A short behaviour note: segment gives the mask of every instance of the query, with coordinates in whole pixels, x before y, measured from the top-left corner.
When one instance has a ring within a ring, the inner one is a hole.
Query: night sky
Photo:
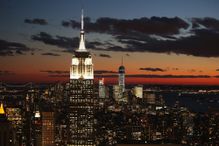
[[[117,77],[117,71],[123,57],[123,64],[126,69],[126,83],[173,84],[196,84],[219,85],[219,0],[124,0],[112,0],[108,1],[96,0],[0,0],[0,6],[0,81],[13,83],[33,81],[39,83],[61,81],[65,82],[69,80],[69,71],[72,53],[78,46],[79,42],[80,18],[81,8],[84,7],[86,46],[93,56],[93,60],[96,80],[100,78],[104,77],[107,83],[116,83]]]

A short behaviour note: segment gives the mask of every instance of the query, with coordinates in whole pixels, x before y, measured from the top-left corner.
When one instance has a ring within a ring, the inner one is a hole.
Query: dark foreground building
[[[0,146],[16,146],[16,142],[14,129],[12,127],[10,123],[7,119],[3,106],[3,105],[1,102],[0,109]]]
[[[182,146],[179,144],[119,144],[116,146]]]

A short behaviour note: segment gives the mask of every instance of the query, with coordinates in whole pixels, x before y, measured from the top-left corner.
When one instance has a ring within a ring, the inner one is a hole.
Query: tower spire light
[[[80,40],[79,47],[77,51],[82,52],[86,52],[87,51],[85,46],[85,42],[84,29],[84,19],[83,8],[81,11],[81,25],[80,36]]]
[[[5,114],[4,107],[3,108],[3,103],[1,103],[0,108],[0,114]]]
[[[84,20],[83,9],[82,7],[81,14],[81,31],[85,30],[84,29]]]

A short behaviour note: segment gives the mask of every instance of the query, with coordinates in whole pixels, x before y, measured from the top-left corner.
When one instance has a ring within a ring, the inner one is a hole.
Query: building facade
[[[122,64],[119,68],[118,70],[119,74],[118,83],[122,94],[125,90],[125,67],[123,66],[123,62]]]
[[[104,84],[104,78],[103,77],[100,81],[99,79],[99,98],[105,98],[106,96],[106,88]]]
[[[15,128],[14,130],[10,122],[7,118],[4,110],[3,104],[1,102],[0,107],[0,146],[15,146],[17,145],[15,135]]]
[[[123,65],[123,58],[122,60],[122,65],[119,67],[118,72],[118,85],[114,85],[113,87],[114,99],[118,102],[127,102],[126,98],[124,97],[125,87],[125,67]]]
[[[54,122],[54,112],[50,111],[46,112],[48,111],[44,112],[46,111],[42,112],[42,146],[54,146],[55,144],[55,138],[54,140],[55,135],[54,130],[55,132],[54,127],[55,123]]]
[[[68,116],[69,120],[68,127],[68,145],[71,146],[93,146],[95,145],[94,134],[94,97],[93,99],[94,91],[94,80],[93,67],[92,58],[90,52],[88,52],[85,46],[84,26],[83,17],[83,11],[82,9],[81,21],[81,25],[80,38],[79,47],[74,53],[72,57],[72,61],[70,69],[70,74],[69,97],[69,107]]]
[[[141,85],[137,85],[139,86],[135,86],[133,89],[133,94],[138,98],[143,98],[143,86]]]

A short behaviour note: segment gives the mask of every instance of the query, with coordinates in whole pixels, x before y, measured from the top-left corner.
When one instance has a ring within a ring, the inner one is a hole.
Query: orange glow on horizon
[[[219,85],[219,78],[213,78],[215,77],[207,78],[140,78],[130,77],[126,77],[125,81],[127,85],[128,84],[168,84],[172,85],[176,84],[177,85]],[[15,83],[35,82],[36,83],[46,83],[63,82],[67,82],[69,81],[69,77],[68,76],[64,77],[49,77],[45,74],[21,74],[17,75],[12,75],[4,77],[1,77],[0,80],[4,82]],[[107,77],[109,78],[104,78],[104,79],[105,84],[117,84],[118,82],[118,78],[116,77],[110,77],[112,78]],[[95,83],[98,83],[98,80],[102,79],[100,78],[95,78]]]

